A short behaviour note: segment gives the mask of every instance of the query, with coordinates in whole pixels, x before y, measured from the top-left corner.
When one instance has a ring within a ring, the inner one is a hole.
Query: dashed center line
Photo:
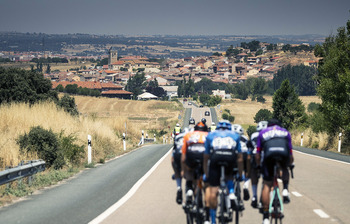
[[[300,193],[293,191],[292,194],[297,197],[302,197],[302,195]]]
[[[322,218],[329,218],[330,216],[320,209],[314,209],[313,211],[319,216]]]

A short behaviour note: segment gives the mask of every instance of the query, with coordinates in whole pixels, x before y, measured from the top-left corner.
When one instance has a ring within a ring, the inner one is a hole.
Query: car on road
[[[188,102],[188,105],[192,105],[192,103],[190,102]]]
[[[189,120],[189,124],[193,124],[194,126],[195,122],[194,118],[190,118]]]
[[[198,106],[201,108],[203,108],[203,105]]]
[[[205,111],[205,116],[210,116],[210,112],[209,111]]]

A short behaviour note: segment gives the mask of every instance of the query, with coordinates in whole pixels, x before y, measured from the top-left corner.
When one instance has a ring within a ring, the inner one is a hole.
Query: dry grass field
[[[168,125],[172,127],[178,120],[178,115],[183,114],[183,106],[174,102],[152,100],[146,101],[123,100],[114,98],[100,98],[80,96],[75,96],[75,101],[78,108],[79,112],[86,116],[94,117],[103,119],[118,118],[125,120],[125,122],[136,125],[141,130],[158,130],[167,129]]]
[[[254,117],[257,112],[261,109],[269,109],[272,113],[272,96],[264,96],[266,100],[264,104],[248,99],[244,101],[236,99],[232,100],[227,100],[222,103],[220,109],[216,109],[220,120],[221,116],[220,110],[229,109],[231,113],[235,118],[234,122],[242,125],[245,130],[251,125],[256,125],[254,122]],[[305,133],[304,134],[303,146],[314,148],[327,149],[325,150],[336,151],[337,149],[337,144],[336,139],[332,140],[330,144],[329,143],[328,135],[324,133],[317,134],[313,133],[309,128],[305,130],[294,130],[290,133],[292,134],[293,145],[297,145],[300,146],[301,133]],[[321,103],[321,99],[316,96],[300,96],[299,98],[301,99],[307,111],[307,106],[312,102]]]
[[[32,126],[40,126],[45,129],[50,130],[58,134],[63,131],[65,135],[73,135],[77,137],[77,143],[81,145],[85,145],[87,141],[87,136],[91,134],[93,145],[93,160],[98,161],[101,159],[106,159],[123,153],[121,136],[127,125],[127,142],[128,150],[134,148],[140,140],[141,134],[141,130],[145,130],[145,133],[152,129],[157,132],[164,129],[168,126],[172,128],[177,119],[181,109],[176,102],[146,101],[135,101],[104,98],[83,97],[77,96],[76,103],[81,114],[79,117],[73,117],[62,110],[58,109],[54,103],[42,103],[31,106],[24,104],[0,105],[0,169],[4,169],[7,166],[17,166],[21,160],[26,160],[37,159],[35,155],[29,155],[21,153],[16,142],[19,136],[29,132]]]
[[[265,96],[263,97],[267,100],[266,101],[263,105],[263,103],[259,103],[255,101],[251,101],[250,99],[245,100],[241,100],[237,99],[225,101],[220,105],[222,105],[219,111],[218,110],[218,114],[221,114],[220,111],[225,109],[229,109],[232,115],[235,116],[235,123],[238,123],[244,125],[255,125],[254,121],[254,117],[259,110],[262,109],[267,109],[271,111],[272,111],[272,96]],[[319,97],[315,96],[302,96],[300,97],[299,97],[302,101],[306,109],[308,105],[310,102],[321,103],[321,99]]]

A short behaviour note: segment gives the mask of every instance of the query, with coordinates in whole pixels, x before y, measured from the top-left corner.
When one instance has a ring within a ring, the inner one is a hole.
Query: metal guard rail
[[[0,185],[6,184],[13,181],[29,176],[31,176],[37,173],[45,170],[45,161],[41,160],[34,160],[26,162],[24,165],[22,161],[17,167],[16,167],[0,171]]]

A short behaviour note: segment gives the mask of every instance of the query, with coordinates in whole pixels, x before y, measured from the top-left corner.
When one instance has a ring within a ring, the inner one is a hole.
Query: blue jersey
[[[241,153],[240,135],[232,131],[226,130],[218,129],[213,132],[210,132],[207,137],[205,143],[205,154],[210,154],[212,149],[213,150],[230,150],[236,151],[239,153]]]

